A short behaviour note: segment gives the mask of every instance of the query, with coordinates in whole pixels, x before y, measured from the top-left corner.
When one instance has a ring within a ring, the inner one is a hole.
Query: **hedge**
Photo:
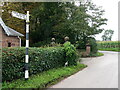
[[[36,74],[50,69],[59,67],[64,66],[65,62],[66,62],[65,59],[65,55],[64,48],[62,47],[51,48],[53,47],[49,48],[30,48],[29,51],[29,59],[30,75]],[[3,52],[2,55],[2,76],[3,76],[2,80],[5,81],[11,81],[15,79],[18,79],[24,77],[24,67],[23,69],[25,62],[24,64],[25,60],[25,48],[4,48],[2,52]]]
[[[33,75],[26,81],[25,82],[24,78],[16,80],[12,82],[3,82],[2,85],[2,89],[4,90],[5,88],[5,90],[9,89],[11,90],[15,90],[19,89],[17,90],[23,90],[21,89],[26,90],[27,88],[27,90],[31,89],[29,90],[35,90],[33,89],[38,90],[47,90],[43,88],[48,88],[52,85],[53,85],[57,83],[63,79],[81,70],[86,67],[87,67],[87,65],[81,64],[80,65],[79,63],[75,66],[62,67],[48,70],[41,73],[35,74],[37,75]]]

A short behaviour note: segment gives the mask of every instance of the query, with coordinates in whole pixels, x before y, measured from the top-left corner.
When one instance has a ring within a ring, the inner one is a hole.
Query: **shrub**
[[[59,67],[64,66],[65,62],[65,55],[64,48],[62,47],[58,47],[56,48],[30,48],[29,51],[29,59],[30,75],[39,73],[43,71],[49,70],[50,69]],[[24,70],[23,70],[25,62],[25,48],[5,48],[3,49],[2,58],[2,73],[3,79],[1,80],[6,81],[11,81],[15,79],[18,79],[24,77]]]
[[[68,65],[76,65],[77,63],[77,55],[76,48],[73,46],[75,45],[73,45],[69,42],[65,42],[67,43],[63,43],[65,44],[63,45],[65,50],[66,56],[66,63],[68,60]]]
[[[38,47],[45,46],[49,46],[50,44],[50,40],[48,41],[49,40],[45,41],[42,41],[35,43],[30,46],[34,47]]]
[[[33,47],[44,47],[42,48],[51,47],[52,46],[50,41],[45,42],[47,41],[40,41],[42,42],[38,42],[31,45]],[[58,47],[64,46],[62,45],[64,44],[56,43],[55,41],[55,45],[53,46]]]
[[[91,53],[93,54],[97,53],[98,50],[97,45],[95,38],[91,37],[87,40],[89,40],[89,43],[91,47]]]
[[[78,41],[76,41],[75,45],[76,49],[86,49],[86,43],[84,41],[80,40]]]
[[[89,43],[91,48],[91,54],[96,54],[98,50],[97,45],[95,38],[91,37],[89,37],[85,40],[83,40],[77,41],[75,45],[77,49],[80,49],[80,51],[85,52],[86,50],[86,44]]]
[[[20,79],[19,81],[19,79],[12,82],[6,82],[2,83],[2,89],[5,90],[3,89],[7,90],[7,88],[12,89],[14,90],[19,88],[24,90],[28,88],[34,88],[38,90],[45,90],[40,88],[47,88],[63,79],[64,78],[65,78],[81,70],[86,67],[87,67],[86,65],[82,64],[77,64],[76,66],[62,67],[56,69],[52,69],[44,72],[43,73],[39,73],[36,75],[31,76],[28,81],[23,80],[25,79]]]

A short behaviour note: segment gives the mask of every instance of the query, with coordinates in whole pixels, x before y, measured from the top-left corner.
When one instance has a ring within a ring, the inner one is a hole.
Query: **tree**
[[[63,16],[63,12],[64,12],[58,2],[48,2],[50,3],[46,2],[41,4],[40,4],[38,8],[37,6],[34,10],[31,19],[32,17],[31,21],[32,19],[32,28],[31,35],[33,43],[40,41],[46,41],[52,37],[53,37],[57,38],[56,37],[54,34],[55,32],[56,34],[55,29],[54,27],[60,23],[63,22],[61,21],[65,19],[63,18],[64,19],[60,18]]]
[[[84,4],[81,3],[79,7],[78,5],[78,7],[73,4],[68,3],[70,4],[66,7],[66,9],[67,7],[68,19],[64,20],[67,22],[64,22],[64,26],[67,27],[66,31],[64,27],[63,32],[67,34],[68,34],[68,35],[72,40],[70,41],[80,41],[78,40],[84,41],[86,42],[88,38],[88,37],[95,36],[93,35],[98,34],[102,32],[104,30],[99,27],[105,24],[106,24],[107,19],[106,18],[102,18],[103,13],[104,15],[104,10],[101,10],[101,8],[94,5],[93,3],[89,2]]]
[[[107,19],[106,18],[102,18],[103,13],[104,15],[104,10],[101,9],[101,7],[98,7],[93,4],[94,3],[88,2],[83,4],[81,3],[79,7],[73,6],[70,10],[69,8],[69,13],[71,10],[71,13],[68,20],[66,21],[69,22],[69,26],[71,26],[68,28],[72,30],[68,33],[71,34],[72,41],[78,41],[83,44],[84,47],[80,47],[82,48],[85,48],[85,46],[88,41],[88,39],[96,34],[102,33],[101,32],[105,29],[103,29],[99,27],[105,24],[106,24]]]
[[[112,30],[106,30],[104,33],[104,35],[102,35],[102,40],[105,41],[111,41],[112,37],[114,33],[114,31]]]
[[[26,14],[27,10],[29,10],[31,14],[32,10],[32,8],[33,10],[36,5],[36,8],[38,3],[32,2],[4,2],[2,5],[2,12],[3,10],[2,14],[2,18],[7,26],[8,26],[25,35],[25,25],[26,25],[24,20],[19,19],[12,16],[11,15],[11,11],[16,11],[20,13]],[[25,37],[22,37],[22,42],[23,40],[22,44],[22,46],[24,41],[25,43]]]
[[[58,42],[63,43],[64,41],[64,37],[67,36],[69,37],[71,42],[74,43],[77,41],[82,41],[85,45],[86,43],[88,38],[97,34],[101,33],[104,30],[100,28],[100,26],[106,24],[107,19],[101,17],[105,11],[100,9],[102,8],[96,7],[93,3],[89,2],[85,3],[80,3],[80,6],[77,6],[73,3],[75,2],[51,2],[29,3],[23,2],[25,3],[4,3],[3,10],[4,10],[3,14],[3,18],[7,24],[7,25],[16,30],[24,34],[25,34],[25,29],[23,28],[25,25],[24,21],[10,16],[10,15],[8,12],[13,10],[21,13],[25,13],[25,11],[29,10],[30,12],[31,17],[30,18],[30,39],[31,43],[43,42],[48,43],[49,40],[54,37]],[[12,18],[9,18],[10,17]]]

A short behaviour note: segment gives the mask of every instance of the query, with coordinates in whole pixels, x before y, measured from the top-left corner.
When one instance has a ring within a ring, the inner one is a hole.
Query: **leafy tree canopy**
[[[102,32],[103,30],[104,29],[100,28],[102,25],[106,24],[107,19],[102,17],[103,13],[104,15],[104,10],[90,2],[82,3],[80,3],[80,6],[77,6],[73,3],[75,2],[47,2],[33,3],[35,2],[29,3],[24,2],[20,3],[14,3],[6,2],[8,3],[4,3],[3,8],[4,12],[3,13],[3,18],[7,24],[9,26],[24,34],[25,34],[25,28],[24,30],[25,22],[22,20],[20,20],[11,16],[9,12],[13,10],[21,13],[25,13],[28,9],[30,12],[30,16],[31,14],[30,21],[30,40],[32,44],[42,41],[43,43],[43,41],[47,43],[51,40],[52,37],[56,38],[57,42],[62,43],[64,42],[64,37],[67,36],[69,37],[71,42],[74,43],[77,41],[83,41],[83,43],[86,43],[88,38],[93,36]]]
[[[112,37],[114,33],[114,31],[112,30],[105,30],[104,35],[102,35],[102,40],[105,41],[111,41]]]

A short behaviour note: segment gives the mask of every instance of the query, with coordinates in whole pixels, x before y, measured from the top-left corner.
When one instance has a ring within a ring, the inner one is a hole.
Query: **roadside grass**
[[[97,57],[105,55],[104,54],[100,52],[94,53],[90,53],[90,55],[86,56],[81,55],[83,51],[84,52],[86,51],[84,50],[80,51],[82,50],[77,50],[77,52],[80,58],[81,57],[85,58],[88,57]]]
[[[86,67],[87,67],[86,65],[78,63],[76,66],[72,66],[64,67],[53,69],[40,73],[36,75],[31,76],[28,80],[24,80],[24,78],[20,79],[10,82],[4,82],[3,81],[2,86],[3,90],[5,88],[37,88],[37,89],[41,88],[45,88],[50,86],[69,76],[72,75]]]
[[[98,53],[88,55],[88,57],[97,57],[105,55],[104,54],[100,52],[96,52]]]
[[[111,51],[120,52],[120,48],[101,48],[98,50],[107,51]]]

